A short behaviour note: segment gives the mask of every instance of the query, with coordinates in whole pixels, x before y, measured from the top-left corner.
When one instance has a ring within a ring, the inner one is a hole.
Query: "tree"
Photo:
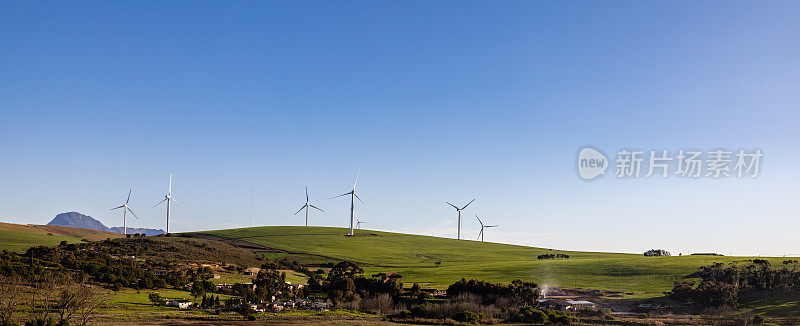
[[[164,303],[164,301],[158,293],[150,293],[148,297],[149,297],[149,299],[154,305],[158,306]]]
[[[0,276],[0,284],[3,284],[3,289],[0,293],[0,325],[11,325],[14,312],[17,310],[17,306],[23,303],[24,298],[23,294],[25,289],[24,281],[20,277],[10,276]]]
[[[53,307],[54,310],[58,316],[58,325],[68,325],[70,320],[79,308],[78,304],[79,304],[78,298],[80,294],[80,290],[77,285],[68,283],[61,285],[61,290]]]
[[[56,277],[52,273],[48,273],[45,275],[40,275],[33,280],[28,298],[29,310],[28,308],[33,323],[42,324],[46,323],[52,310],[51,307],[55,301],[54,298],[56,294],[55,288],[55,284],[48,279]]]
[[[192,285],[191,290],[191,294],[195,299],[200,296],[205,294],[206,292],[205,286],[203,285],[201,281],[195,281]]]
[[[283,292],[287,289],[287,285],[285,281],[286,275],[275,270],[263,270],[258,272],[256,279],[254,280],[256,296],[261,299],[265,299],[269,300],[272,296],[275,296]]]
[[[77,294],[77,304],[78,308],[76,311],[77,325],[82,326],[88,325],[88,324],[99,316],[99,311],[103,306],[109,297],[108,293],[102,289],[93,287],[89,285],[81,285]]]
[[[673,289],[671,292],[664,293],[669,297],[674,300],[681,303],[688,303],[692,298],[693,292],[694,282],[682,281],[675,281]]]

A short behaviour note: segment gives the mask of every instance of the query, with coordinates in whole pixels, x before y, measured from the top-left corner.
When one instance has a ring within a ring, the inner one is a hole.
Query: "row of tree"
[[[700,278],[699,284],[689,281],[676,281],[672,291],[665,293],[671,298],[679,302],[692,304],[702,309],[726,306],[735,307],[740,293],[751,291],[794,290],[800,290],[800,265],[795,261],[784,261],[782,266],[772,266],[768,260],[756,259],[745,265],[732,263],[727,265],[719,263],[702,267],[693,275]]]

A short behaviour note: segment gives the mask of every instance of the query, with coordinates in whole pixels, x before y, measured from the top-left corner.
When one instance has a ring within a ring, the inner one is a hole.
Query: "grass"
[[[104,314],[116,316],[114,318],[148,318],[162,316],[184,316],[202,314],[206,314],[202,312],[182,310],[174,307],[156,306],[149,300],[149,294],[154,293],[158,293],[162,298],[169,299],[183,299],[199,303],[201,298],[195,300],[188,291],[170,289],[148,290],[141,290],[125,289],[120,291],[113,293],[107,303],[107,309],[103,311]],[[231,296],[223,295],[219,295],[222,302]]]
[[[800,291],[772,291],[767,293],[763,292],[757,292],[745,293],[740,296],[740,308],[752,309],[755,313],[759,313],[771,317],[800,317]]]
[[[406,283],[417,282],[427,286],[442,288],[462,278],[472,278],[505,283],[517,278],[552,286],[632,292],[634,297],[650,297],[661,296],[663,292],[671,290],[674,281],[684,279],[701,267],[717,262],[724,263],[746,260],[754,257],[696,256],[668,257],[647,257],[637,254],[632,254],[566,251],[511,245],[364,230],[359,230],[354,237],[345,237],[346,229],[323,227],[267,226],[202,232],[242,240],[285,251],[274,255],[288,257],[314,257],[321,260],[350,260],[364,264],[366,273],[387,272],[399,272]],[[538,260],[536,256],[547,253],[562,253],[570,255],[570,259],[548,260]],[[787,258],[766,258],[774,264],[779,263]],[[441,262],[440,268],[435,266],[435,262]]]
[[[7,230],[0,229],[0,250],[7,250],[17,252],[22,252],[33,246],[43,245],[46,246],[52,246],[57,245],[62,241],[73,242],[78,242],[82,239],[74,237],[61,236],[33,233],[23,231]]]

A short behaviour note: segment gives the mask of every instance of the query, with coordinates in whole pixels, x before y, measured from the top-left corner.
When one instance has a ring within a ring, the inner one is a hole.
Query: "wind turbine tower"
[[[167,207],[166,214],[166,233],[169,234],[170,211],[170,205],[172,201],[173,201],[187,211],[189,210],[185,208],[185,207],[172,197],[171,193],[172,175],[171,173],[170,176],[168,192],[165,196],[164,199],[155,205],[153,206],[155,207],[166,201],[167,202],[166,207]]]
[[[351,199],[350,220],[350,236],[354,235],[354,219],[355,213],[354,209],[355,205],[355,199],[358,199],[364,206],[368,208],[364,202],[359,197],[356,192],[356,188],[358,177],[360,173],[360,169],[359,169],[356,176],[354,184],[352,190],[346,193],[333,197],[328,199],[332,199],[348,195],[350,195]]]
[[[125,204],[122,205],[111,209],[112,210],[114,210],[122,208],[123,210],[123,227],[124,231],[123,233],[127,235],[126,214],[127,212],[131,212],[134,217],[138,219],[138,218],[132,210],[128,205],[130,198],[132,189],[131,189],[127,198]]]
[[[462,210],[463,210],[472,203],[475,199],[472,200],[472,201],[460,208],[448,202],[445,202],[457,210],[458,214],[458,235],[457,239],[460,239],[461,229],[462,214]]]
[[[475,215],[481,225],[481,229],[478,236],[482,243],[484,240],[484,233],[485,235],[484,229],[487,228],[497,227],[499,225],[484,225],[480,219],[477,214]]]
[[[301,211],[304,209],[306,210],[305,215],[305,224],[306,228],[308,226],[309,214],[309,208],[313,208],[318,210],[322,212],[324,212],[325,211],[309,203],[309,200],[308,189],[306,185],[306,200],[305,204],[293,215],[296,215]]]

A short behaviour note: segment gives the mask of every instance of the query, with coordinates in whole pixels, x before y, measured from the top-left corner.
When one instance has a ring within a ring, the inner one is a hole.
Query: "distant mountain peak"
[[[63,226],[68,227],[89,229],[112,232],[111,230],[99,221],[90,216],[72,211],[74,212],[60,213],[50,222],[47,225]]]
[[[104,224],[90,216],[75,212],[69,212],[65,213],[60,213],[50,222],[46,225],[60,226],[89,229],[119,233],[123,233],[124,229],[121,227],[114,227],[110,228],[105,226]],[[138,228],[127,227],[128,234],[140,233],[150,236],[162,234],[165,232],[160,229]]]

